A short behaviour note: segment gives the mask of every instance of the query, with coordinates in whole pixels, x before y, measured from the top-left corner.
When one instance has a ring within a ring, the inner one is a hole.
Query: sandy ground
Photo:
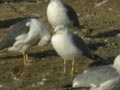
[[[75,72],[73,76],[70,75],[70,72],[71,62],[68,62],[67,69],[68,70],[66,74],[63,74],[63,59],[57,55],[53,48],[51,44],[50,44],[42,48],[40,47],[34,47],[29,50],[29,53],[30,59],[35,60],[35,63],[31,66],[27,68],[24,68],[22,54],[17,52],[1,52],[0,55],[0,90],[66,90],[65,86],[66,86],[72,83],[73,78],[78,74],[82,73],[84,69],[88,68],[88,67],[92,61],[90,58],[84,57],[79,60],[76,60],[75,67],[76,67]],[[117,56],[120,52],[119,47],[120,49],[120,34],[119,36],[120,30],[120,4],[119,6],[120,1],[118,0],[65,0],[65,2],[73,7],[77,13],[78,16],[81,24],[87,28],[87,32],[84,34],[88,37],[87,38],[83,38],[86,43],[90,49],[92,53],[96,54],[104,58],[106,60],[104,61],[100,61],[93,64],[91,65],[98,65],[111,64],[113,61],[115,56]],[[51,33],[53,33],[53,30],[51,29],[51,25],[48,23],[46,15],[46,9],[49,1],[41,0],[39,4],[37,6],[35,2],[24,2],[12,4],[0,4],[0,40],[5,35],[7,28],[13,24],[22,20],[28,17],[37,17],[41,22],[45,23],[46,26],[50,32]],[[73,30],[74,34],[75,33],[77,31]],[[77,34],[80,36],[80,35],[79,31]],[[103,3],[102,1],[107,1]]]

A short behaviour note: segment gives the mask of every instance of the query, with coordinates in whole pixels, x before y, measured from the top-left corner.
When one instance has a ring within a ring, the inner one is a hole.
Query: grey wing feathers
[[[0,43],[0,50],[7,48],[11,46],[13,46],[11,45],[15,42],[15,38],[19,35],[24,33],[28,33],[29,31],[29,27],[27,26],[25,26],[27,21],[30,19],[25,19],[27,20],[24,20],[13,25],[9,28],[7,34],[6,33],[5,38],[4,36]]]
[[[79,20],[77,15],[73,8],[66,4],[64,4],[67,10],[67,14],[71,21],[73,21],[73,25],[77,27],[80,27]]]
[[[80,37],[76,35],[71,33],[72,35],[72,40],[75,45],[78,49],[82,50],[83,54],[86,56],[91,57],[91,54],[87,46],[84,42]]]
[[[99,84],[103,83],[108,80],[115,78],[119,75],[115,69],[110,66],[101,66],[93,68],[82,74],[77,76],[74,80],[74,81],[78,81],[81,87],[83,85],[86,86],[90,86],[90,84],[101,85]]]

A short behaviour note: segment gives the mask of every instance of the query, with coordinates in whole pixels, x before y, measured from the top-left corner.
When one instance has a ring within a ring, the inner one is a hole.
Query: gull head
[[[118,55],[115,59],[113,64],[114,68],[116,68],[119,72],[120,70],[120,55]]]

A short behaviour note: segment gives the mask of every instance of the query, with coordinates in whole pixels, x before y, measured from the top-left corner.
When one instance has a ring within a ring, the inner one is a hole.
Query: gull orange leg
[[[66,60],[64,60],[64,73],[66,73]]]
[[[24,65],[26,68],[26,56],[24,51],[22,52],[23,54]]]
[[[28,55],[26,51],[24,51],[23,54],[24,63],[25,67],[28,67],[32,65],[33,64],[33,60],[29,60],[28,57]]]
[[[71,74],[72,76],[74,74],[74,70],[75,70],[74,66],[75,64],[75,60],[73,59],[72,63]]]

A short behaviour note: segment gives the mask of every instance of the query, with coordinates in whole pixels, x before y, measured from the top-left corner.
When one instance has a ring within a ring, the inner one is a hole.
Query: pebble
[[[20,79],[16,77],[14,77],[13,80],[18,81],[20,81]]]
[[[4,87],[2,86],[4,85],[0,84],[0,88]]]

